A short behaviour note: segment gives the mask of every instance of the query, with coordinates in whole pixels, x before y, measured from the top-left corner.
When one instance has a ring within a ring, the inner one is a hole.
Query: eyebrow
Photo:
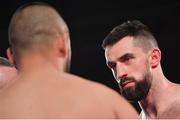
[[[124,61],[130,58],[135,58],[135,56],[131,53],[125,53],[125,54],[119,57],[118,60],[123,62]],[[112,67],[116,64],[115,63],[114,61],[107,61],[107,63],[106,64],[111,67]]]
[[[135,58],[135,56],[131,53],[125,53],[125,54],[119,57],[118,60],[123,61],[124,61],[130,58]]]

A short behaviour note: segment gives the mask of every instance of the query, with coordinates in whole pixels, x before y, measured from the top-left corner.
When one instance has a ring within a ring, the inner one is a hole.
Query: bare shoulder
[[[180,91],[179,93],[180,89],[180,84],[175,84],[174,82],[174,86],[173,89],[174,87],[173,91],[176,96],[177,94],[177,96],[179,99],[180,101]]]
[[[102,84],[73,75],[69,74],[64,74],[59,77],[54,77],[58,79],[46,79],[46,82],[42,82],[44,79],[40,82],[32,79],[27,80],[31,82],[24,82],[16,81],[20,84],[14,85],[8,91],[10,92],[3,92],[4,95],[0,94],[0,101],[0,114],[8,114],[12,115],[12,113],[18,114],[23,116],[31,113],[32,116],[42,115],[53,116],[58,114],[60,116],[69,116],[67,115],[75,116],[75,118],[133,118],[137,118],[138,116],[136,112],[130,104],[122,97],[118,93]],[[35,106],[30,110],[28,109],[32,107],[30,106]],[[21,102],[23,98],[23,103]],[[48,103],[51,101],[51,104]]]
[[[84,91],[85,90],[89,90],[89,92],[96,94],[100,95],[99,94],[100,92],[101,96],[101,99],[104,95],[104,97],[108,97],[112,96],[117,98],[121,97],[116,91],[108,87],[101,83],[96,82],[92,80],[87,79],[74,75],[68,75],[71,80],[73,81],[73,85],[75,86],[78,85],[76,86],[81,86],[81,90],[83,86]]]
[[[81,91],[86,92],[87,95],[92,99],[93,99],[93,106],[97,106],[114,111],[114,113],[117,117],[118,118],[138,118],[138,116],[137,111],[133,107],[127,100],[114,90],[113,89],[106,86],[102,84],[97,82],[92,82],[94,81],[86,79],[76,76],[71,75],[73,76],[70,77],[75,78],[76,78],[78,82],[77,82],[81,87]],[[83,91],[82,89],[83,87]]]
[[[91,80],[87,79],[77,76],[73,75],[69,75],[70,78],[73,79],[74,83],[73,84],[74,86],[78,85],[76,86],[80,86],[81,90],[83,87],[83,90],[86,90],[86,93],[88,91],[94,94],[91,95],[98,95],[97,97],[97,99],[99,95],[100,96],[99,99],[106,98],[105,102],[106,101],[120,101],[120,103],[123,102],[127,102],[121,95],[111,88],[108,87],[101,83],[95,82]]]

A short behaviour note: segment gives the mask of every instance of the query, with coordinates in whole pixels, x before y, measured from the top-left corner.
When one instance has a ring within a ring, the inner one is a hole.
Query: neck
[[[165,100],[170,98],[167,97],[168,92],[169,94],[171,90],[172,89],[168,89],[173,87],[169,87],[172,86],[172,83],[167,80],[163,74],[161,69],[159,68],[160,70],[154,72],[153,74],[153,78],[151,87],[148,94],[144,99],[139,102],[139,103],[141,107],[144,111],[146,115],[147,116],[151,118],[157,118],[157,116],[163,112],[163,109],[164,111],[167,104],[169,104],[166,102],[170,100]]]
[[[31,56],[26,56],[22,58],[24,59],[21,59],[21,61],[19,71],[20,74],[24,74],[28,73],[27,74],[40,72],[42,73],[47,71],[48,72],[52,72],[52,73],[56,72],[61,73],[59,72],[64,72],[64,67],[63,60],[61,58],[59,59],[52,56],[46,56],[38,55],[35,55]]]

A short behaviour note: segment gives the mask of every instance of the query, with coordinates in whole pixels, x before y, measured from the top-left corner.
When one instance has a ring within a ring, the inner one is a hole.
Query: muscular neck
[[[36,55],[22,57],[24,58],[21,61],[21,65],[19,70],[20,72],[18,73],[23,74],[38,73],[42,73],[48,71],[46,72],[52,73],[50,72],[55,73],[57,72],[60,73],[64,72],[63,61],[60,57],[60,59],[56,58],[55,57],[50,55],[46,56],[36,54]]]
[[[171,96],[168,94],[172,94],[173,84],[167,80],[163,74],[161,69],[158,69],[160,70],[154,72],[153,75],[153,79],[151,88],[147,96],[142,100],[139,103],[141,107],[144,111],[147,117],[152,118],[158,118],[170,104],[171,103],[168,96]]]

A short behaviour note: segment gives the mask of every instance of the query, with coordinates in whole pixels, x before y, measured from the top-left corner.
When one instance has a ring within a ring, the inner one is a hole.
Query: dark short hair
[[[6,66],[13,67],[13,66],[9,61],[7,58],[1,57],[0,58],[0,66]]]
[[[134,21],[129,21],[125,22],[120,25],[117,26],[107,35],[103,41],[102,46],[104,49],[107,46],[115,44],[117,42],[123,38],[127,36],[131,36],[135,38],[139,37],[143,37],[143,40],[140,41],[142,41],[146,44],[150,46],[151,45],[158,47],[158,46],[157,42],[155,38],[148,27],[142,23],[138,20],[132,20]]]

